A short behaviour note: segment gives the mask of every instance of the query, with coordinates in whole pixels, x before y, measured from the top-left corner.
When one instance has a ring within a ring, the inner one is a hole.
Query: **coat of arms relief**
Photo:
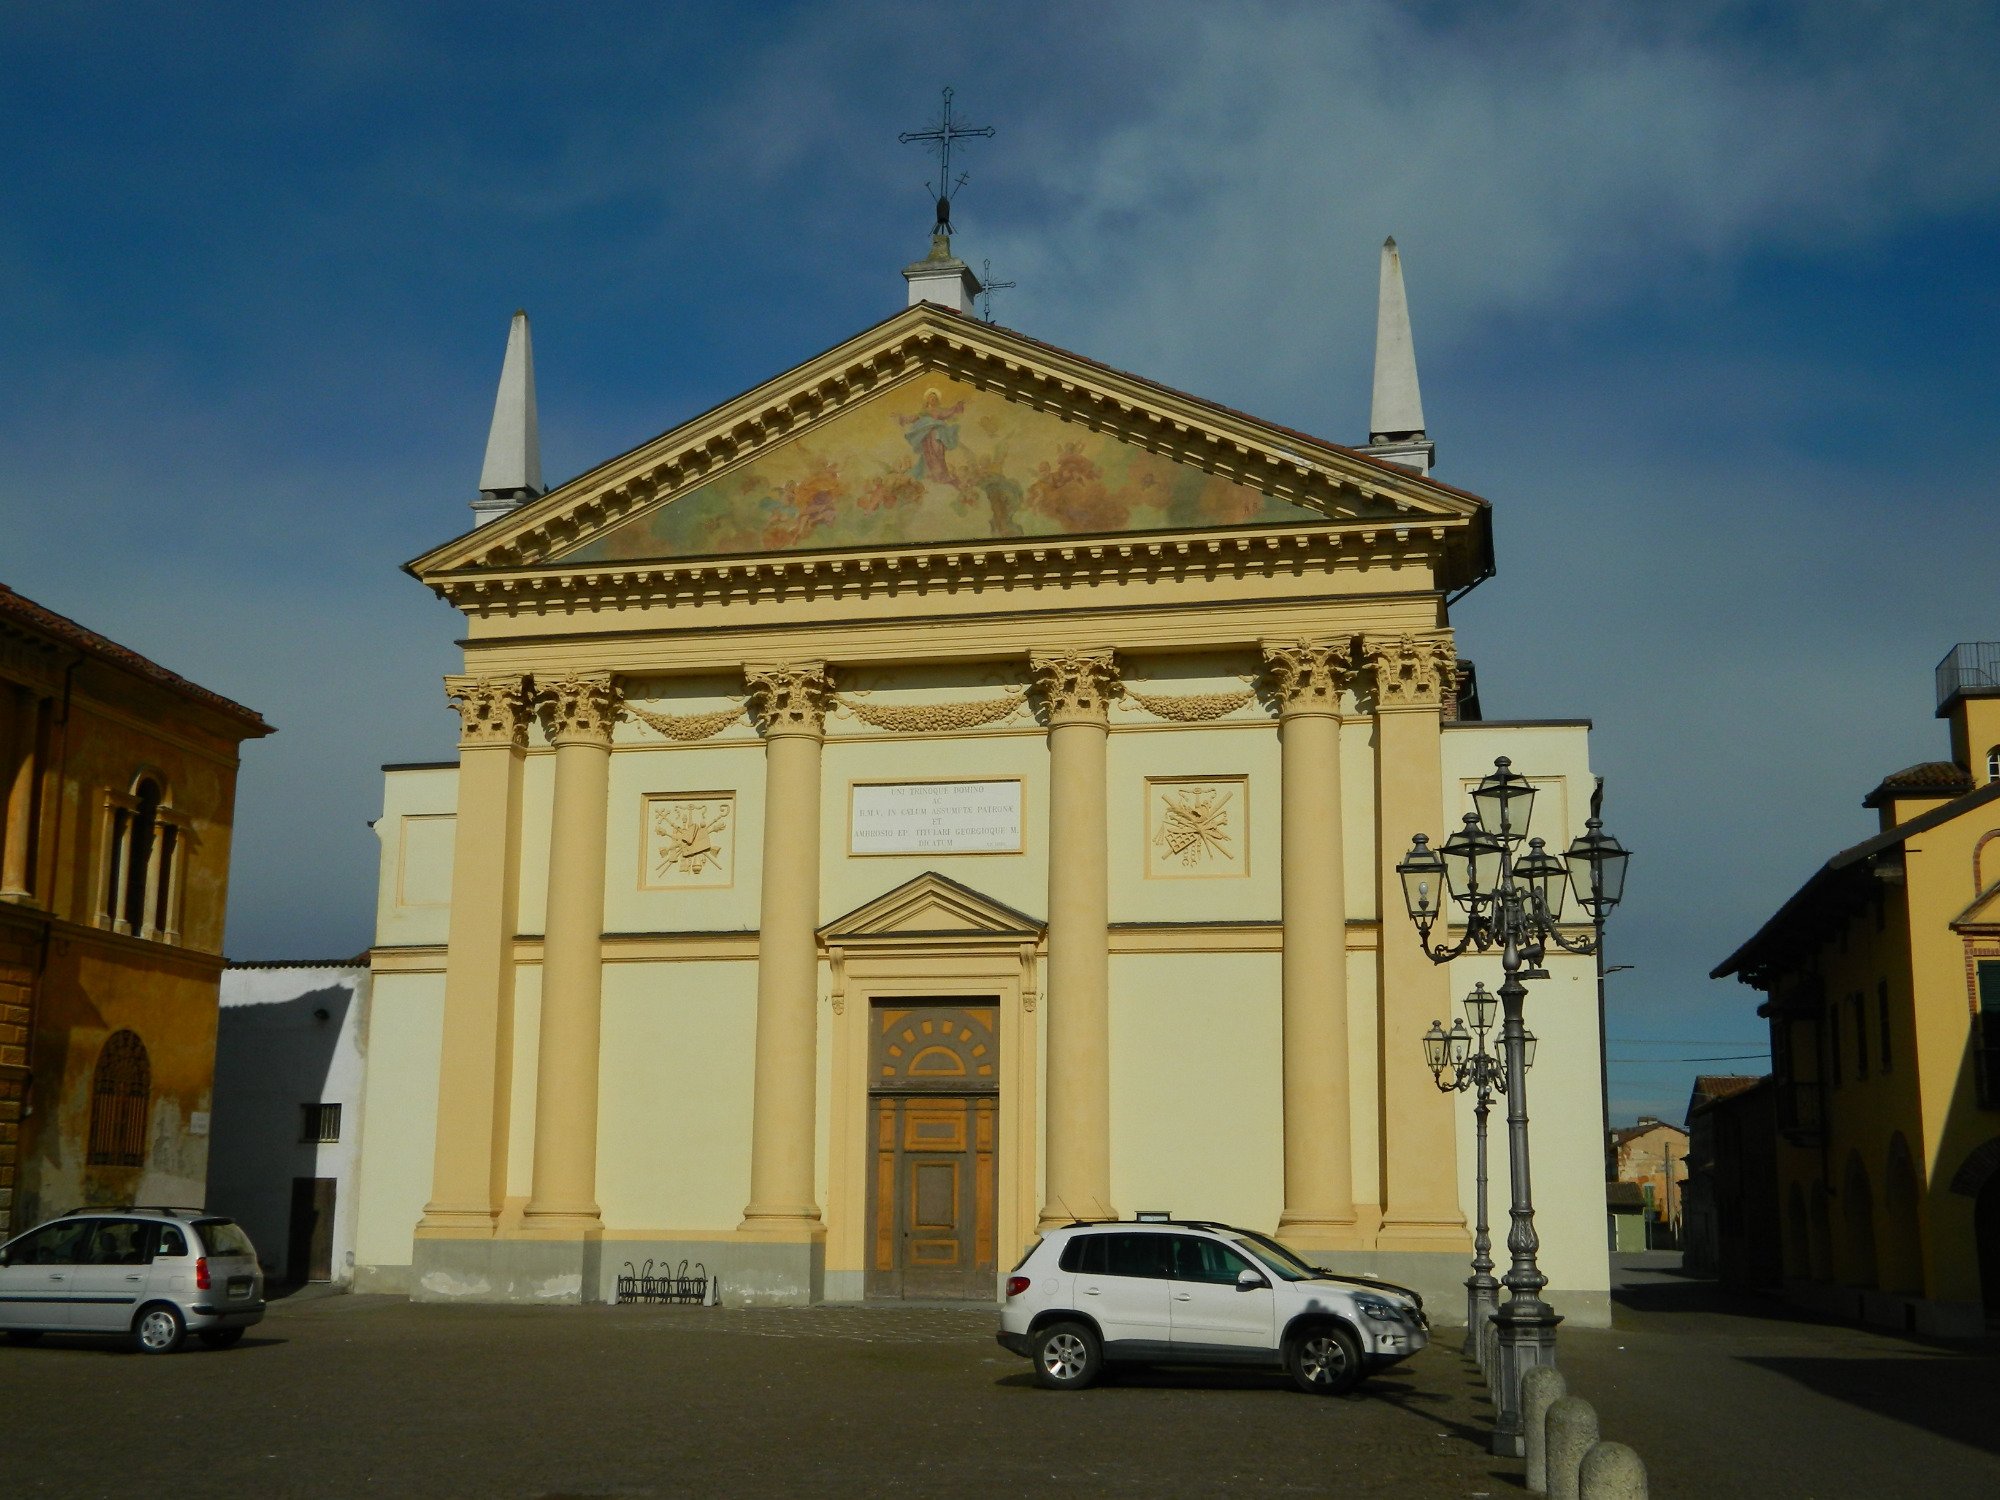
[[[733,793],[657,794],[644,798],[642,842],[643,856],[641,886],[647,889],[672,889],[727,886],[733,883],[735,810]]]
[[[1148,778],[1146,786],[1148,845],[1146,874],[1153,878],[1194,878],[1239,877],[1248,875],[1247,776]]]

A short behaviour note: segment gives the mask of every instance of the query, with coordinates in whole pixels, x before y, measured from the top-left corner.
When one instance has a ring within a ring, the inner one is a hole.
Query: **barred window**
[[[150,1096],[150,1064],[146,1049],[136,1033],[121,1029],[106,1040],[94,1073],[87,1164],[135,1167],[144,1165],[146,1127]]]
[[[307,1144],[336,1143],[340,1138],[341,1115],[342,1105],[336,1102],[309,1102],[301,1105],[301,1130],[300,1141]]]

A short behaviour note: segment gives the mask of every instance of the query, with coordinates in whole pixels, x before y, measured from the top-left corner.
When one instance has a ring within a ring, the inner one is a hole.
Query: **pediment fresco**
[[[618,523],[563,555],[564,562],[605,562],[897,545],[1284,524],[1320,517],[1283,500],[932,371],[890,389],[806,435],[783,442],[724,475]]]

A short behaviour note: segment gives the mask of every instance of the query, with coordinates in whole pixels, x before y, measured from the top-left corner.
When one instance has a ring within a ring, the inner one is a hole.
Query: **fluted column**
[[[0,684],[0,691],[11,696],[10,713],[0,721],[0,899],[21,900],[31,895],[29,857],[32,838],[32,816],[36,775],[37,700],[27,688]]]
[[[586,674],[538,681],[536,699],[544,728],[555,747],[555,773],[543,961],[532,1190],[523,1228],[568,1234],[602,1227],[595,1195],[608,779],[616,695],[609,675]]]
[[[455,676],[445,678],[446,693],[462,717],[433,1182],[419,1234],[488,1234],[505,1195],[513,1034],[514,962],[519,863],[521,776],[530,711],[524,678]]]
[[[766,751],[750,1200],[741,1227],[785,1237],[815,1234],[822,1224],[815,1194],[820,776],[825,711],[831,684],[822,662],[746,666],[745,675]]]
[[[1075,1220],[1111,1220],[1109,1088],[1109,976],[1106,775],[1109,702],[1117,687],[1116,659],[1108,648],[1033,655],[1032,662],[1049,729],[1049,769],[1046,1201],[1039,1216],[1043,1227]]]
[[[1424,956],[1408,921],[1396,866],[1417,831],[1441,837],[1452,821],[1445,813],[1441,744],[1442,706],[1456,690],[1455,653],[1448,629],[1366,637],[1362,647],[1377,716],[1377,893],[1382,925],[1380,963],[1380,1073],[1384,1219],[1376,1247],[1387,1250],[1462,1250],[1468,1242],[1455,1165],[1456,1136],[1450,1095],[1440,1094],[1421,1065],[1420,1039],[1434,1018],[1452,1014],[1449,970]]]
[[[1264,653],[1280,708],[1282,787],[1282,1043],[1284,1146],[1284,1204],[1277,1233],[1295,1246],[1311,1250],[1355,1248],[1343,830],[1340,752],[1340,694],[1351,672],[1347,645],[1266,643]]]

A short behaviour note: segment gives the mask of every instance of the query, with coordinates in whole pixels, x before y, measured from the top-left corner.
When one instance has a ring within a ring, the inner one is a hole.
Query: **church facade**
[[[1120,372],[968,315],[976,284],[942,241],[914,268],[907,309],[772,381],[548,493],[541,493],[525,320],[516,318],[476,529],[410,565],[467,619],[464,671],[444,685],[463,726],[457,762],[387,770],[357,1238],[357,1285],[430,1299],[609,1300],[626,1265],[699,1263],[736,1303],[960,1297],[987,1299],[1042,1226],[1156,1210],[1266,1229],[1326,1263],[1408,1280],[1449,1320],[1470,1253],[1471,1111],[1433,1086],[1418,1040],[1496,961],[1429,962],[1401,910],[1394,866],[1418,831],[1440,837],[1501,753],[1540,785],[1535,832],[1560,848],[1582,827],[1592,789],[1585,722],[1485,722],[1460,664],[1447,601],[1492,573],[1491,508],[1432,477],[1413,376],[1379,383],[1370,450],[1327,444]],[[1578,1322],[1606,1313],[1595,968],[1555,957],[1534,992],[1537,1204],[1552,1297]],[[1393,248],[1384,263],[1384,318],[1408,336]]]

